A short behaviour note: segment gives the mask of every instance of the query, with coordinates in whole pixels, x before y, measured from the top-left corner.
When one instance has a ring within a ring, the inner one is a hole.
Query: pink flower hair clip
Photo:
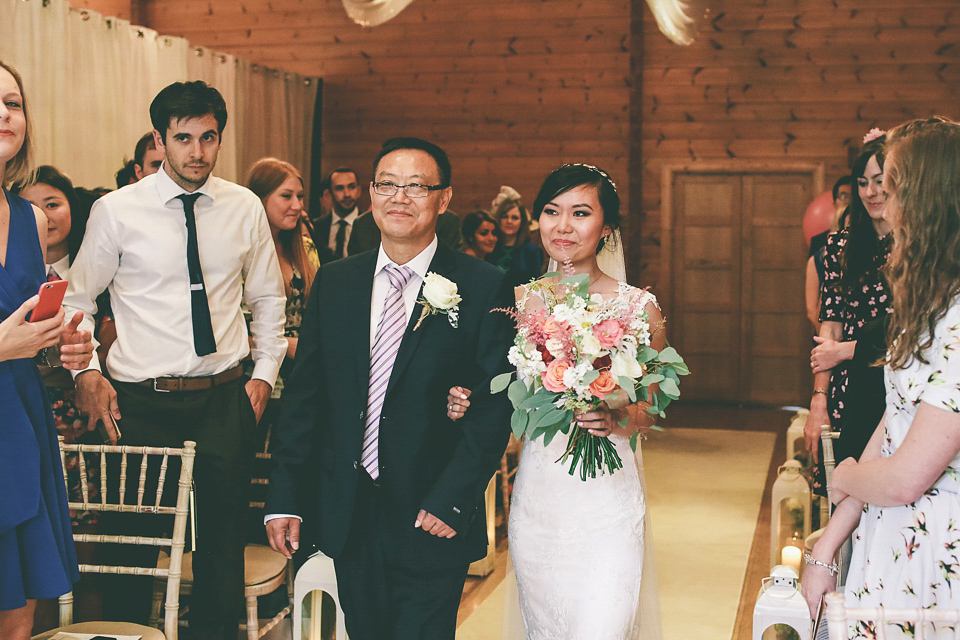
[[[877,128],[872,128],[863,138],[863,144],[870,142],[886,134],[886,132]]]

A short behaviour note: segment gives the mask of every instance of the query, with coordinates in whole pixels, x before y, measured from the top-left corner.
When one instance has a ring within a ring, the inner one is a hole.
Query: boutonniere
[[[420,317],[414,328],[414,332],[418,329],[427,316],[437,314],[444,314],[453,328],[458,328],[459,303],[463,300],[458,293],[457,284],[436,273],[428,272],[425,278],[421,298],[417,301],[423,308]]]

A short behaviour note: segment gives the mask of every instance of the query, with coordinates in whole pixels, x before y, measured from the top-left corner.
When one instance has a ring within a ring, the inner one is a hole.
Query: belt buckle
[[[172,390],[158,388],[158,382],[162,379],[158,378],[154,378],[152,382],[152,387],[155,392],[169,393]]]

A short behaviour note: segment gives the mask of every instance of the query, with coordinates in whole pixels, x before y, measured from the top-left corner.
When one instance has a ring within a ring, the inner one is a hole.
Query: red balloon
[[[836,210],[834,206],[832,191],[828,190],[815,197],[806,210],[804,214],[802,227],[806,244],[810,245],[812,237],[827,231],[833,226],[836,215]]]

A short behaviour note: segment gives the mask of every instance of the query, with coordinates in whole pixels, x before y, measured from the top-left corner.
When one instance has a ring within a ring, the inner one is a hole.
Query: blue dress
[[[31,358],[0,361],[0,611],[23,607],[28,599],[54,598],[68,592],[79,577],[53,417],[41,375]],[[5,266],[0,265],[0,321],[5,320],[27,299],[34,295],[45,280],[45,269],[33,210],[27,201],[3,191],[10,207],[10,221]]]

